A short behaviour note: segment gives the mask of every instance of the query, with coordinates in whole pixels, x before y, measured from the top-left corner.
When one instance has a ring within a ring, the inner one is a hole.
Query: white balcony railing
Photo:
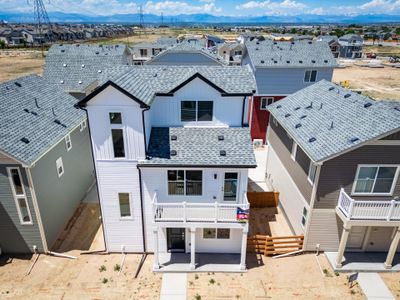
[[[156,192],[153,198],[153,216],[155,222],[202,222],[225,223],[231,223],[244,222],[247,220],[241,220],[238,216],[238,212],[240,215],[240,210],[249,210],[249,205],[246,193],[244,193],[243,200],[241,203],[228,203],[230,204],[216,202],[212,203],[204,203],[182,202],[171,203],[167,202],[158,202],[157,196]]]
[[[352,199],[342,188],[339,197],[337,206],[347,219],[354,220],[376,220],[399,221],[400,219],[400,201],[393,200],[387,201],[361,201]]]

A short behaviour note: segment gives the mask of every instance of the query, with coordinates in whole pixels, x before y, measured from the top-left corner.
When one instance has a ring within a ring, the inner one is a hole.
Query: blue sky
[[[43,0],[48,11],[60,11],[68,13],[76,13],[96,15],[110,15],[120,13],[137,13],[141,4],[145,13],[172,15],[183,14],[206,13],[215,15],[234,16],[283,15],[296,15],[308,13],[322,15],[332,14],[343,15],[374,14],[383,14],[400,15],[400,0],[332,0],[328,1],[324,0],[161,0],[143,1],[121,0],[50,0],[50,2]],[[0,12],[10,11],[17,12],[28,12],[32,11],[32,3],[29,5],[26,0],[0,0]]]

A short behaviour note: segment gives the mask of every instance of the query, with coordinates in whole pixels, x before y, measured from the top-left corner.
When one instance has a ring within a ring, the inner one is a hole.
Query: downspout
[[[244,127],[244,118],[245,108],[246,96],[243,97],[242,112],[242,118],[241,127]]]
[[[143,249],[143,253],[147,253],[146,241],[145,234],[145,226],[144,213],[143,196],[142,179],[142,175],[141,170],[139,166],[137,166],[137,167],[139,174],[139,178],[140,200],[141,219],[142,225],[142,237]]]

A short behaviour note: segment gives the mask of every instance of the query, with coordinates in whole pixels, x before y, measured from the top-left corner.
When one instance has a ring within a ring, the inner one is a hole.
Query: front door
[[[236,172],[226,172],[224,175],[224,183],[223,192],[224,190],[223,200],[229,202],[236,202],[237,198],[238,188],[238,173]]]
[[[185,252],[185,228],[167,228],[167,248],[168,252]]]
[[[362,248],[366,232],[367,227],[365,226],[355,226],[351,228],[349,236],[347,243],[347,250],[361,250]]]

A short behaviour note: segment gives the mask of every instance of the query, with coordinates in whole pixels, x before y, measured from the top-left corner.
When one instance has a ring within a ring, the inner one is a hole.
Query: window
[[[117,158],[123,158],[125,157],[124,142],[123,133],[123,129],[111,129],[112,136],[112,140],[114,153],[114,157]]]
[[[312,183],[314,183],[315,178],[316,174],[317,165],[316,165],[312,162],[310,160],[310,164],[308,174],[308,180]]]
[[[260,101],[260,110],[266,110],[268,105],[272,104],[274,102],[274,98],[272,97],[262,97]]]
[[[64,169],[63,164],[62,157],[60,157],[56,160],[56,164],[58,177],[61,177],[64,173]]]
[[[82,132],[87,126],[87,121],[86,120],[84,121],[80,124],[80,132]]]
[[[392,194],[393,188],[394,188],[395,178],[397,178],[398,168],[397,166],[359,166],[358,168],[355,182],[353,186],[353,194],[379,194],[388,195]]]
[[[25,192],[19,168],[9,168],[8,173],[12,190],[13,196],[15,201],[18,214],[21,224],[33,224]]]
[[[235,56],[240,55],[242,55],[242,51],[240,50],[235,50],[234,53]]]
[[[182,101],[181,104],[181,120],[182,122],[193,121],[212,121],[213,117],[213,101]]]
[[[296,157],[297,147],[297,143],[293,141],[292,149],[291,153],[291,157],[294,161]]]
[[[70,134],[68,134],[65,138],[65,140],[67,151],[70,151],[72,148],[72,144]]]
[[[204,228],[203,231],[203,239],[230,239],[230,229],[220,228],[217,229],[213,228]]]
[[[109,114],[110,124],[122,124],[122,114],[118,112],[110,112]]]
[[[140,49],[140,56],[143,57],[147,57],[147,52],[148,54],[147,49]]]
[[[317,70],[307,70],[306,72],[305,70],[304,82],[315,82],[317,77]]]
[[[305,206],[304,208],[303,206],[303,209],[301,223],[303,227],[307,224],[306,223],[308,211]]]
[[[202,171],[194,171],[172,170],[168,170],[167,174],[168,178],[168,195],[182,195],[193,196],[202,195]]]
[[[238,179],[238,173],[225,173],[224,180],[224,201],[236,201],[237,197]]]
[[[119,203],[120,213],[120,217],[122,218],[126,218],[131,217],[131,213],[130,200],[129,193],[118,193]]]

